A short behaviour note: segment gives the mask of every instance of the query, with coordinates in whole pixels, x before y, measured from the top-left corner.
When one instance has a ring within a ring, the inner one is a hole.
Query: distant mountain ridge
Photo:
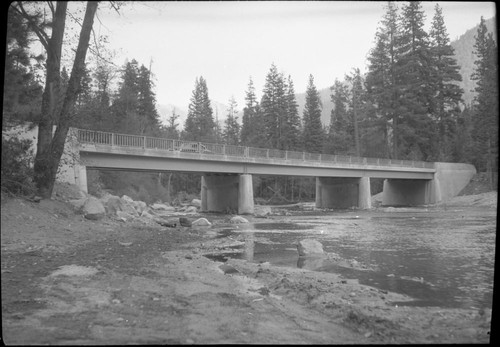
[[[474,62],[478,57],[472,52],[474,51],[475,37],[479,24],[468,30],[457,39],[451,42],[451,46],[455,49],[455,57],[460,68],[460,72],[462,76],[462,82],[457,83],[464,89],[463,99],[468,106],[472,102],[474,95],[475,81],[470,79],[475,67]],[[188,112],[186,106],[185,108],[170,104],[164,105],[157,105],[157,107],[160,117],[162,123],[167,125],[173,110],[180,116],[177,121],[179,130],[183,129]],[[330,118],[333,107],[331,100],[331,94],[330,87],[326,87],[318,90],[323,107],[322,112],[321,119],[324,126],[328,126],[330,122]],[[228,106],[223,103],[215,101],[211,101],[214,119],[216,118],[216,112],[220,124],[223,126],[227,111]],[[302,118],[303,112],[305,105],[305,92],[295,94],[300,117]],[[489,33],[491,32],[497,42],[497,33],[495,25],[495,17],[485,20],[485,23]],[[238,115],[238,120],[241,125],[242,119],[242,110],[244,106],[241,106]]]

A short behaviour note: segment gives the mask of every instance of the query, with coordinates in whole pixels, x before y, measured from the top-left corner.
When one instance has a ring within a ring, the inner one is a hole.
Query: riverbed
[[[448,308],[482,309],[492,308],[496,224],[496,210],[475,207],[467,208],[448,208],[440,206],[416,208],[380,208],[371,211],[343,210],[296,212],[291,213],[282,207],[285,216],[278,216],[250,224],[219,228],[219,235],[243,241],[242,245],[234,247],[234,252],[216,255],[212,259],[223,261],[228,258],[244,259],[258,263],[268,262],[277,266],[306,268],[310,270],[340,274],[346,278],[358,279],[360,283],[410,296],[415,301],[393,304],[398,305],[433,306]],[[312,238],[322,242],[324,251],[363,266],[341,266],[327,259],[312,261],[299,257],[296,247],[298,240]]]

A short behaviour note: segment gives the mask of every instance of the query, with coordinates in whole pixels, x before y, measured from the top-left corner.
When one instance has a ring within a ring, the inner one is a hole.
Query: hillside
[[[474,62],[478,57],[473,53],[474,49],[475,38],[479,24],[477,26],[467,31],[457,39],[451,42],[451,46],[455,49],[455,57],[460,68],[460,72],[463,80],[459,85],[463,88],[464,92],[463,98],[465,103],[469,106],[474,96],[473,90],[476,84],[475,81],[470,79],[475,67]],[[497,34],[495,26],[495,17],[485,20],[485,22],[488,32],[492,32],[496,42],[497,40]]]

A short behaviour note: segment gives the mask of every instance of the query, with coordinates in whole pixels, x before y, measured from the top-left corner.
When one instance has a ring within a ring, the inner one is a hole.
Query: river
[[[243,258],[256,262],[267,262],[280,266],[305,267],[315,270],[339,273],[346,278],[356,278],[362,284],[411,296],[416,300],[409,303],[393,303],[403,305],[436,306],[450,308],[470,308],[479,309],[492,307],[496,228],[496,210],[481,208],[457,208],[430,207],[426,208],[383,208],[367,211],[354,210],[332,211],[288,212],[286,216],[270,218],[259,223],[244,224],[221,229],[221,235],[228,236],[235,235],[246,244],[225,257]],[[334,253],[340,257],[366,265],[367,269],[361,270],[346,266],[339,266],[327,260],[311,265],[299,258],[296,243],[303,238],[314,238],[322,243],[325,252]]]

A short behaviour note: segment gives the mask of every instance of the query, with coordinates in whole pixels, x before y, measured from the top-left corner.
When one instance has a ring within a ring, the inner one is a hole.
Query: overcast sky
[[[259,98],[262,92],[266,75],[273,63],[287,75],[291,75],[297,93],[306,90],[309,73],[314,76],[316,88],[321,89],[331,86],[336,78],[341,79],[355,67],[366,70],[366,56],[373,45],[376,29],[385,11],[386,2],[370,1],[316,1],[197,2],[139,2],[127,3],[121,9],[119,14],[101,10],[94,28],[109,37],[109,45],[120,51],[115,63],[122,66],[126,59],[134,59],[148,67],[152,59],[152,71],[155,77],[157,104],[173,104],[186,110],[197,78],[202,75],[206,80],[210,99],[226,104],[233,95],[240,111],[244,106],[244,95],[251,75]],[[446,26],[452,41],[480,22],[481,15],[487,20],[495,15],[495,2],[444,2],[424,1],[423,5],[427,18],[427,31],[434,14],[434,7],[437,2],[442,8]]]

